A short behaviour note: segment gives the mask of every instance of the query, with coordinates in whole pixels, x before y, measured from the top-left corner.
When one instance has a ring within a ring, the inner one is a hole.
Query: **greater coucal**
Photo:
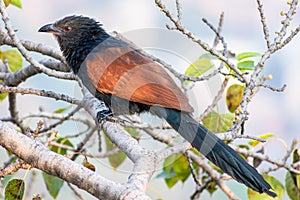
[[[97,117],[99,121],[113,114],[132,114],[136,113],[149,112],[166,120],[169,124],[198,150],[212,162],[236,180],[244,184],[255,191],[262,193],[264,192],[273,197],[277,197],[275,193],[270,191],[271,187],[257,171],[242,158],[230,147],[203,126],[193,119],[192,115],[193,109],[189,103],[187,98],[173,80],[163,68],[155,62],[146,56],[139,50],[131,45],[110,35],[103,29],[101,24],[93,19],[82,16],[68,16],[52,24],[48,24],[40,28],[39,31],[52,33],[58,41],[61,50],[68,64],[74,73],[81,79],[83,83],[95,97],[105,102],[105,103],[111,110],[100,112]]]

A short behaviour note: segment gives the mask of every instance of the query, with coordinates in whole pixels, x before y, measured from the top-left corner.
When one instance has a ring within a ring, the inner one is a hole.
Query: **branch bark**
[[[99,175],[79,164],[74,162],[66,157],[53,152],[46,148],[41,142],[32,139],[8,127],[0,120],[0,145],[9,151],[13,153],[26,162],[34,167],[39,169],[51,175],[56,176],[68,182],[73,184],[82,189],[85,190],[94,196],[100,199],[118,199],[121,194],[126,188],[126,186],[112,181],[105,178]]]

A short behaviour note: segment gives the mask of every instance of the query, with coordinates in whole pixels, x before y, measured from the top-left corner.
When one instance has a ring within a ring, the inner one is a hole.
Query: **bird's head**
[[[56,38],[60,46],[60,47],[63,52],[69,49],[73,49],[83,45],[89,45],[89,43],[95,42],[95,40],[107,37],[108,34],[102,28],[100,23],[93,19],[88,17],[80,16],[68,16],[59,20],[54,23],[45,25],[41,27],[38,31],[43,32],[52,33]]]

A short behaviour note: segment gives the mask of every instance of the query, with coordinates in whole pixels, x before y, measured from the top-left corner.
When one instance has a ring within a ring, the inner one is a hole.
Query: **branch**
[[[85,190],[96,197],[100,199],[118,199],[124,189],[125,191],[125,186],[114,182],[107,179],[99,175],[79,164],[78,164],[63,156],[55,153],[47,148],[41,143],[11,129],[7,127],[4,123],[0,121],[0,145],[9,151],[13,153],[26,162],[34,167],[39,169],[49,174],[59,177],[64,180],[75,185],[80,188]]]
[[[222,61],[227,64],[229,68],[235,72],[239,77],[239,78],[245,82],[247,82],[247,80],[243,75],[241,71],[230,61],[228,57],[224,56],[217,51],[216,49],[212,48],[210,48],[208,44],[202,41],[196,37],[189,31],[183,27],[171,13],[160,0],[155,0],[156,5],[157,5],[164,14],[168,17],[175,27],[175,29],[179,31],[194,42],[201,46],[204,50],[219,58]]]
[[[212,110],[215,107],[222,97],[223,94],[225,90],[229,80],[228,78],[225,78],[217,94],[214,98],[213,101],[205,110],[197,119],[198,121],[202,121]]]
[[[0,92],[17,93],[19,93],[23,95],[25,94],[29,94],[46,97],[52,98],[56,100],[60,100],[73,104],[81,105],[81,101],[77,99],[67,96],[69,95],[62,94],[58,94],[54,92],[50,91],[33,89],[28,88],[10,87],[0,85]]]
[[[260,12],[260,17],[263,29],[264,36],[267,46],[268,50],[269,49],[271,45],[269,31],[266,23],[266,19],[264,13],[263,6],[261,2],[261,0],[257,0],[258,8],[259,14]]]
[[[64,58],[59,50],[56,49],[45,45],[40,43],[36,43],[31,41],[24,40],[20,40],[20,42],[28,51],[32,51],[40,53],[44,55],[46,55],[56,59],[62,62],[64,62]],[[3,45],[8,45],[14,47],[16,47],[16,45],[12,39],[4,32],[0,29],[0,36],[1,34],[0,40],[0,44]]]
[[[21,69],[15,72],[9,72],[3,73],[5,72],[0,72],[0,79],[2,79],[4,85],[15,86],[19,85],[22,82],[26,80],[26,79],[39,73],[41,73],[41,71],[31,65],[24,67]],[[52,69],[60,71],[65,71],[69,70],[63,63],[55,61],[51,59],[47,59],[49,60],[44,60],[40,61],[40,63],[50,69]],[[75,80],[75,76],[74,74],[70,75],[67,73],[64,74],[67,75],[63,77],[59,77],[60,79]]]
[[[242,148],[234,147],[232,148],[239,153],[243,154],[244,156],[249,157],[257,158],[257,159],[265,161],[270,163],[276,165],[276,169],[277,168],[281,167],[286,169],[290,171],[295,173],[300,174],[300,171],[295,169],[292,165],[289,165],[285,163],[285,162],[281,160],[281,161],[270,158],[268,155],[263,154],[252,151],[247,150]]]

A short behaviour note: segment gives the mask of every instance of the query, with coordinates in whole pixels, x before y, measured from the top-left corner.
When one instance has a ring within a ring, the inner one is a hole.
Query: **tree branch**
[[[127,189],[124,185],[118,184],[103,177],[99,175],[79,164],[78,164],[63,156],[55,153],[47,148],[41,143],[13,130],[9,128],[0,120],[0,145],[16,155],[27,163],[49,174],[59,177],[64,180],[75,185],[80,188],[85,190],[93,195],[98,198],[103,199],[112,199],[114,200],[119,198],[123,190]]]

